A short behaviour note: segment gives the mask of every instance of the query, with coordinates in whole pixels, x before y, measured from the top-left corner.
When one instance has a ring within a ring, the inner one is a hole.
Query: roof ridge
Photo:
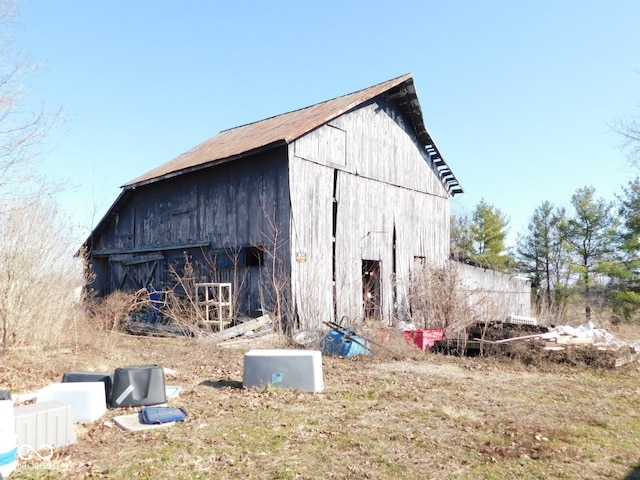
[[[288,144],[324,124],[381,94],[389,93],[403,85],[410,86],[411,95],[416,96],[413,75],[408,73],[350,93],[294,110],[222,131],[178,156],[125,184],[123,188],[131,188],[198,169],[222,160],[238,158],[260,149],[271,148],[283,144]],[[419,125],[414,125],[413,128],[424,129],[419,103],[415,97],[413,107],[406,106],[402,108],[418,108],[407,113],[411,115],[420,117]],[[433,143],[429,138],[428,143]]]
[[[390,83],[404,79],[412,78],[412,73],[407,73],[378,83],[349,93],[326,100],[314,103],[314,104],[292,110],[274,115],[258,120],[219,131],[218,135],[227,132],[263,122],[269,120],[293,113],[309,109],[353,95],[355,95],[368,90],[377,88],[377,87],[386,83]]]

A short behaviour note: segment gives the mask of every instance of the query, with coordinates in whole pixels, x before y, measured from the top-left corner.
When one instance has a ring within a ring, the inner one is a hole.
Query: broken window
[[[248,267],[256,267],[264,265],[264,247],[258,246],[252,246],[243,248],[244,265]]]

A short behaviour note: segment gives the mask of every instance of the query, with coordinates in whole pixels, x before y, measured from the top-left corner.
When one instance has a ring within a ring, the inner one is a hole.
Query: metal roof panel
[[[125,184],[124,187],[131,187],[199,166],[236,156],[280,142],[290,143],[303,135],[363,103],[407,81],[412,81],[412,74],[407,74],[362,90],[291,112],[272,117],[256,122],[226,130],[166,163]]]
[[[426,129],[412,75],[406,74],[362,90],[304,108],[226,130],[166,163],[127,183],[123,187],[127,189],[154,182],[227,160],[231,160],[260,150],[292,142],[318,127],[378,96],[386,93],[389,100],[397,101],[400,108],[404,109],[411,120],[416,134],[447,190],[452,195],[462,193],[462,189],[444,160],[441,156],[435,143]]]

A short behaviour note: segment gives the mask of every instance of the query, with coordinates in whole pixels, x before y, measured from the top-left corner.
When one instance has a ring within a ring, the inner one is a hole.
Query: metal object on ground
[[[313,345],[317,343],[321,340],[321,333],[316,330],[302,330],[292,335],[292,341],[297,344],[304,347],[308,347]]]

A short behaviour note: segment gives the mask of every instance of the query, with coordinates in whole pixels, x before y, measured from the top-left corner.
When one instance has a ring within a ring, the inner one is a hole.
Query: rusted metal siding
[[[413,133],[419,139],[420,149],[427,150],[430,161],[434,163],[440,181],[444,184],[451,195],[462,193],[462,189],[450,168],[440,154],[435,143],[426,129],[412,75],[407,74],[356,92],[304,108],[224,131],[163,165],[129,182],[126,186],[138,186],[208,167],[217,163],[233,161],[243,156],[255,154],[278,145],[290,144],[322,126],[332,123],[334,119],[374,99],[386,98],[393,101],[396,106],[397,119],[410,125]],[[325,144],[333,148],[334,139],[325,130],[324,137]],[[382,136],[378,140],[385,139],[385,132],[381,131]]]
[[[294,298],[305,305],[299,309],[310,314],[301,320],[304,326],[317,326],[318,321],[334,315],[334,301],[338,321],[344,316],[352,319],[363,315],[363,296],[362,261],[369,260],[380,262],[381,278],[382,316],[389,321],[396,313],[396,307],[404,302],[405,290],[394,283],[396,279],[408,277],[415,256],[424,257],[432,262],[443,262],[449,254],[449,197],[403,116],[393,105],[377,101],[342,116],[297,140],[290,149],[291,158],[290,175],[292,212],[297,236],[296,250],[305,252],[307,261],[298,263],[292,250],[292,267],[294,282]],[[336,244],[335,259],[335,300],[332,282],[332,235],[334,227]],[[335,218],[333,212],[333,195],[338,203]]]

